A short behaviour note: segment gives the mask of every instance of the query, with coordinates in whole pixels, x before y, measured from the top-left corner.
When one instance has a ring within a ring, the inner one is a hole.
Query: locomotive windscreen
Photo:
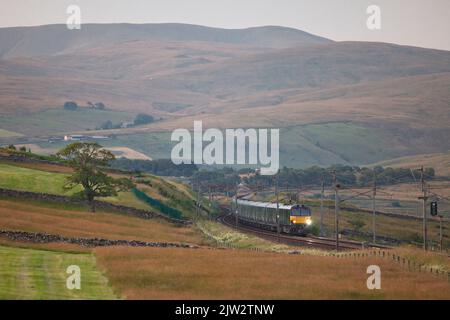
[[[291,215],[296,216],[309,216],[311,215],[311,211],[309,207],[299,206],[297,207],[293,207],[291,210]]]

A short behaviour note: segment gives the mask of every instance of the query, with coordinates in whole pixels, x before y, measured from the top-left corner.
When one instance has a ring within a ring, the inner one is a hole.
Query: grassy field
[[[4,129],[31,136],[48,135],[73,131],[93,130],[107,120],[111,120],[115,124],[122,122],[129,122],[134,119],[135,113],[131,112],[124,112],[108,110],[97,110],[85,108],[80,108],[74,111],[66,110],[62,108],[49,109],[33,113],[21,114],[0,115],[0,127]]]
[[[26,249],[0,246],[0,299],[116,299],[117,297],[109,285],[107,280],[96,267],[95,257],[91,254],[79,254],[30,249]],[[66,286],[66,280],[69,275],[65,272],[70,265],[76,265],[80,267],[81,273],[81,290],[69,290]]]
[[[0,229],[56,234],[71,237],[77,237],[117,239],[151,241],[160,241],[190,243],[198,244],[202,242],[202,236],[192,228],[178,226],[159,220],[147,220],[99,210],[94,215],[85,208],[75,206],[70,208],[62,204],[31,201],[0,199]]]
[[[5,138],[18,137],[22,136],[22,134],[7,130],[3,129],[0,129],[0,138]]]
[[[439,279],[431,275],[405,271],[401,267],[381,258],[347,259],[306,255],[292,255],[243,251],[239,250],[196,250],[129,248],[97,248],[95,251],[98,263],[105,272],[112,285],[119,290],[125,298],[134,299],[394,299],[450,299],[450,284],[445,280]],[[367,275],[366,268],[373,264],[380,266],[382,274],[382,290],[368,290],[366,286]]]
[[[63,195],[70,195],[75,191],[68,192],[64,192],[63,187],[67,175],[65,174],[27,168],[17,166],[8,164],[0,163],[0,187],[24,191],[41,192]]]

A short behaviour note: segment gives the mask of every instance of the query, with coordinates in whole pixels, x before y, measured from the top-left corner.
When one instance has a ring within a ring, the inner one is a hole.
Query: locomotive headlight
[[[306,223],[308,226],[312,224],[312,220],[309,218],[307,218],[306,221]]]

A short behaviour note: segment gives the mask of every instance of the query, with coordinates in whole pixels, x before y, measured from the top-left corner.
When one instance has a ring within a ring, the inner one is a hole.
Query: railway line
[[[335,249],[336,245],[335,240],[330,238],[310,236],[306,237],[294,236],[283,234],[279,235],[273,232],[268,231],[245,225],[239,224],[236,226],[234,217],[228,213],[218,216],[217,221],[231,228],[236,228],[241,231],[252,234],[270,241],[283,243],[284,244],[305,247],[332,250],[330,249]],[[339,240],[339,250],[355,250],[371,248],[387,248],[389,247],[369,244],[357,241],[345,240]]]

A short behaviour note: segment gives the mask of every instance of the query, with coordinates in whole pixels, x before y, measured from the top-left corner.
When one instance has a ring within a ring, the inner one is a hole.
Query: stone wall
[[[186,244],[163,242],[149,242],[134,240],[114,240],[98,238],[65,237],[58,235],[54,235],[42,233],[37,233],[20,231],[0,230],[0,237],[3,237],[13,241],[17,241],[37,243],[66,243],[90,247],[115,246],[149,247],[161,247],[184,248],[197,248],[197,246]]]
[[[116,211],[128,215],[144,219],[150,219],[159,218],[173,223],[186,225],[192,223],[191,221],[185,220],[174,219],[158,213],[150,211],[114,204],[107,202],[95,200],[95,207],[98,208]],[[39,200],[71,204],[86,204],[86,202],[74,199],[68,196],[57,195],[51,194],[7,189],[0,188],[0,196],[20,199]]]

